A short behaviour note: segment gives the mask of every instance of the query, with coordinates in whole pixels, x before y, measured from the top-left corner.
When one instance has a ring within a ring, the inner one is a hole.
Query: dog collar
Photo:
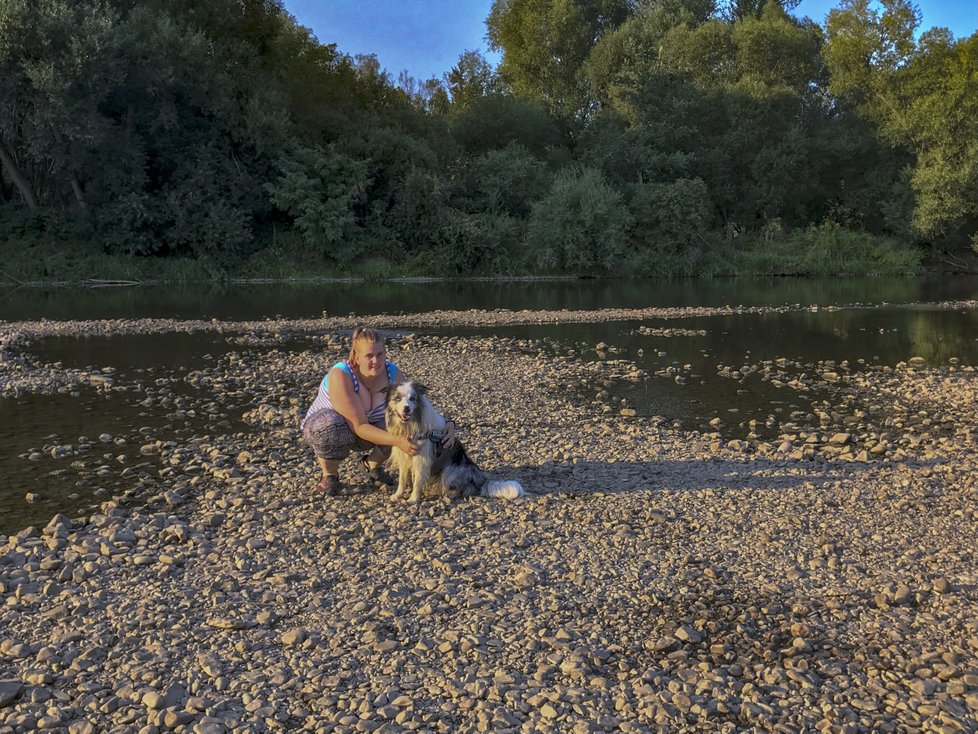
[[[437,444],[441,443],[443,439],[443,435],[439,434],[431,434],[428,439]]]

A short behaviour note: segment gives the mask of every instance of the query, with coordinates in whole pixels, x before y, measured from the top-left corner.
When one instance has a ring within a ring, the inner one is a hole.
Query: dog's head
[[[388,385],[384,390],[386,401],[386,410],[389,424],[392,418],[403,423],[407,423],[419,418],[423,407],[423,399],[427,392],[427,388],[422,383],[408,382],[398,385]]]

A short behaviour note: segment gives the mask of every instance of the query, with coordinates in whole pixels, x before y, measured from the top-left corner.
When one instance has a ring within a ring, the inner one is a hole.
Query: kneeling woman
[[[353,333],[351,350],[347,360],[336,363],[321,382],[317,397],[308,410],[302,425],[304,438],[314,451],[323,476],[316,488],[329,496],[340,490],[339,465],[353,450],[368,451],[360,460],[370,479],[379,485],[393,485],[394,479],[381,467],[393,445],[411,455],[417,453],[418,446],[406,437],[397,437],[385,430],[385,397],[382,391],[387,385],[403,383],[405,378],[395,365],[387,360],[384,338],[378,331],[368,328],[356,328]],[[449,420],[442,445],[449,446],[454,442],[454,425]]]

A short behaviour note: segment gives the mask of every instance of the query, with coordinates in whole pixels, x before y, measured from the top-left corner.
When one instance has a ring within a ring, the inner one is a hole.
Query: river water
[[[978,310],[937,308],[936,302],[978,299],[978,277],[824,280],[769,279],[686,281],[605,280],[364,284],[344,283],[66,289],[0,289],[0,321],[160,317],[244,320],[267,318],[481,309],[592,309],[621,307],[750,305],[811,307],[757,314],[656,321],[439,329],[438,333],[495,335],[541,339],[555,352],[571,350],[597,360],[594,346],[601,341],[654,376],[649,381],[616,385],[613,395],[643,415],[656,415],[685,428],[707,431],[710,419],[722,418],[722,434],[731,438],[759,432],[831,395],[784,393],[767,382],[731,380],[718,373],[718,367],[747,368],[765,360],[786,360],[801,371],[820,361],[847,362],[854,370],[866,365],[893,365],[917,355],[936,368],[953,360],[978,365]],[[240,414],[249,407],[247,396],[217,399],[184,379],[190,371],[204,369],[229,351],[248,351],[221,334],[178,334],[46,339],[29,348],[41,361],[69,368],[109,368],[116,385],[126,389],[107,393],[85,388],[71,394],[0,400],[0,532],[14,532],[30,524],[43,524],[55,513],[88,514],[94,503],[158,480],[160,468],[154,457],[140,455],[138,447],[150,439],[190,442],[209,433],[247,431]],[[160,407],[145,399],[163,386],[175,391],[173,403]],[[663,335],[660,329],[683,329],[682,334]],[[297,342],[283,348],[306,349],[309,343]],[[593,395],[593,386],[581,386],[582,395]]]

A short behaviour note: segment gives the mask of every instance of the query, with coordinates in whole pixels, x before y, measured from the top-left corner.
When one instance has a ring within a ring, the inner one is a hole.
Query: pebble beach
[[[333,498],[314,493],[317,471],[297,427],[319,379],[344,349],[351,318],[249,322],[155,320],[0,323],[0,396],[119,387],[110,370],[61,369],[33,358],[30,345],[44,336],[213,330],[236,347],[185,379],[213,391],[213,401],[247,396],[246,431],[214,432],[184,443],[143,437],[139,452],[155,464],[128,492],[104,501],[83,517],[58,516],[0,541],[0,732],[381,732],[799,732],[978,731],[978,374],[971,366],[908,360],[882,369],[830,362],[800,365],[788,359],[716,368],[728,380],[762,379],[794,393],[830,384],[834,402],[746,438],[684,429],[615,402],[608,390],[617,382],[655,380],[605,343],[591,355],[557,353],[532,340],[447,336],[412,331],[451,325],[529,324],[579,320],[682,319],[711,309],[617,309],[585,312],[473,311],[361,317],[355,321],[391,331],[390,353],[406,374],[427,384],[436,406],[456,418],[469,453],[495,479],[516,479],[535,496],[514,500],[425,498],[419,507],[393,503],[348,461],[343,468],[347,490]],[[310,344],[301,353],[276,347],[299,337]],[[146,399],[174,400],[163,387]],[[729,316],[757,310],[712,309]]]

